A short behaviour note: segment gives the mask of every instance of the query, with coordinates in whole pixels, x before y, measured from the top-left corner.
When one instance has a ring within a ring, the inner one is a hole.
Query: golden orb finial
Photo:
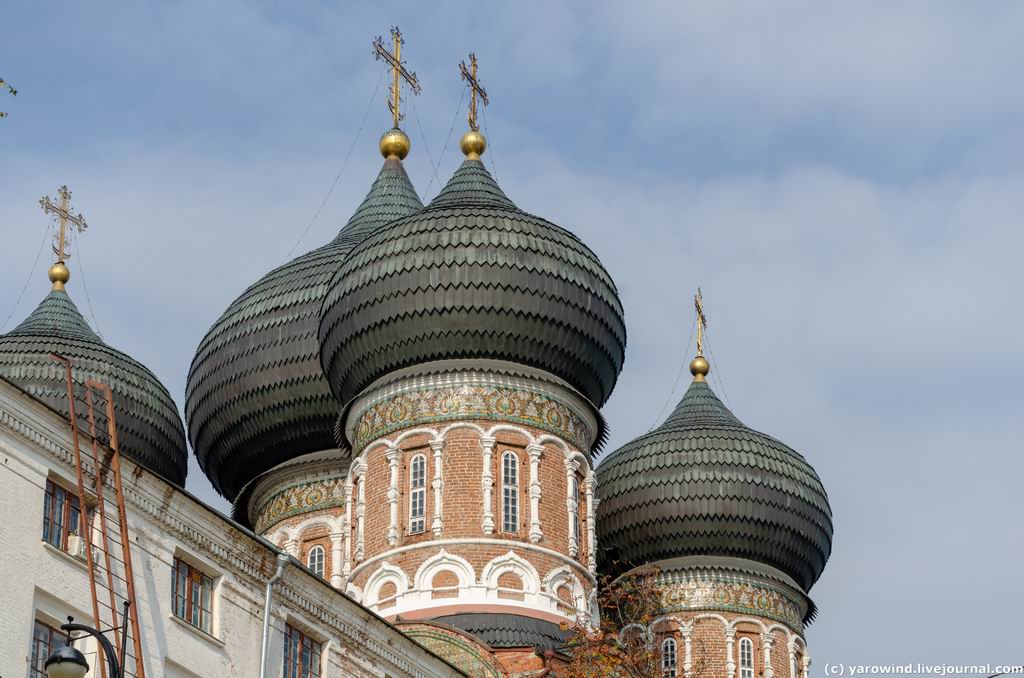
[[[699,382],[703,382],[710,371],[710,367],[709,363],[702,355],[698,355],[690,362],[690,369],[691,373],[694,377],[694,381]]]
[[[58,261],[49,268],[48,275],[49,279],[53,284],[53,290],[63,290],[70,277],[70,271],[63,261]]]
[[[485,151],[487,144],[486,139],[483,134],[476,130],[470,130],[462,136],[460,143],[460,147],[467,159],[478,160]]]
[[[384,158],[388,159],[392,157],[396,157],[401,160],[407,156],[411,147],[411,142],[408,136],[400,129],[396,127],[389,130],[382,135],[379,144],[380,151]]]

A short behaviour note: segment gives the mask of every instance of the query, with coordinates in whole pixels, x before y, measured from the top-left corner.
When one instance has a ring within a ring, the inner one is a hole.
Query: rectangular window
[[[80,535],[82,519],[79,499],[77,495],[50,480],[47,480],[44,501],[44,511],[42,539],[56,547],[68,551],[69,537]]]
[[[30,658],[29,678],[46,678],[45,661],[55,649],[66,644],[66,634],[40,621],[34,621]]]
[[[425,529],[425,483],[426,459],[424,455],[416,455],[412,460],[410,467],[410,533],[422,533]]]
[[[175,616],[207,633],[212,633],[212,613],[213,579],[185,561],[175,557],[172,574],[172,599]]]
[[[319,678],[320,674],[321,654],[321,643],[311,638],[306,634],[290,625],[286,625],[286,632],[284,660],[284,678]]]
[[[518,533],[519,513],[518,455],[511,451],[505,451],[502,456],[502,532]]]

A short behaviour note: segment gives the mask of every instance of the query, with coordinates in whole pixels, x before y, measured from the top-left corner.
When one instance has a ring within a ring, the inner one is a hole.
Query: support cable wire
[[[82,282],[89,309],[93,322],[93,326],[97,334],[103,340],[103,334],[100,329],[95,315],[88,288],[84,271],[84,262],[81,256],[78,244],[78,236],[75,232],[75,229],[70,229],[72,236],[72,240],[78,262],[78,269],[82,277]]]
[[[673,387],[664,404],[651,426],[647,431],[648,433],[658,426],[663,415],[671,403],[676,392],[684,371],[688,363],[687,356],[689,356],[691,346],[696,325],[696,315],[692,324],[689,338],[686,349],[683,354],[683,359],[678,370]]]
[[[439,166],[443,159],[450,142],[456,122],[457,122],[460,111],[465,98],[465,89],[463,88],[462,94],[450,127],[449,133],[436,165],[434,167],[431,179],[423,195],[428,197],[430,189],[437,178]],[[426,199],[422,200],[426,205]]]
[[[410,97],[409,102],[410,100],[419,132],[431,167],[436,168],[438,165],[434,163],[423,129],[415,104],[415,97]],[[426,193],[421,198],[421,202],[425,202]],[[446,142],[445,149],[447,146]]]
[[[44,232],[44,236],[38,250],[34,261],[22,289],[17,298],[11,310],[0,329],[0,333],[4,330],[17,309],[31,281],[45,244],[48,238],[52,238],[55,217],[51,216],[48,229]]]
[[[289,251],[282,263],[286,263],[308,233],[320,215],[326,203],[334,191],[339,180],[346,167],[360,137],[379,90],[386,70],[382,69],[375,88],[356,134],[340,168],[331,185],[312,218],[299,238]]]
[[[733,409],[725,388],[724,383],[720,375],[720,371],[714,356],[709,336],[705,327],[705,341],[708,347],[709,356],[711,359],[712,370],[711,372],[726,402],[727,407],[731,411]]]
[[[492,169],[495,181],[500,184],[494,158],[493,146],[492,145],[489,149],[488,157],[490,158]],[[487,106],[480,107],[481,108],[484,125],[485,136],[488,140],[492,139],[487,126],[487,119],[486,112]],[[490,146],[490,142],[487,144]]]

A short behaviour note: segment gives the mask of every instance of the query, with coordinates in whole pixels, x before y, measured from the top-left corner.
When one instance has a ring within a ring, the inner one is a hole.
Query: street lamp
[[[75,631],[83,632],[94,637],[102,648],[106,656],[108,678],[123,678],[124,651],[127,638],[127,629],[129,602],[124,601],[120,662],[114,647],[104,634],[104,632],[82,624],[75,623],[73,617],[68,616],[68,623],[59,627],[68,633],[66,645],[55,650],[45,662],[44,667],[48,678],[83,678],[89,670],[89,666],[83,654],[71,645],[72,641],[71,633]]]

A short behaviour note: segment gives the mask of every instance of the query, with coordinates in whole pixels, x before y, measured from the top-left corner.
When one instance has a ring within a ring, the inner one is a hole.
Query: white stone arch
[[[768,629],[767,625],[762,621],[753,617],[740,617],[732,620],[729,624],[729,628],[735,630],[737,625],[741,623],[752,623],[758,626],[762,634],[767,633]]]
[[[676,630],[683,632],[691,628],[690,624],[686,621],[674,615],[666,615],[653,620],[650,625],[653,632],[657,633],[660,625],[672,623],[676,624],[678,628]]]
[[[404,431],[394,439],[390,446],[396,448],[400,448],[400,445],[409,438],[419,435],[425,435],[430,436],[430,442],[440,442],[442,438],[436,429],[422,427]]]
[[[560,601],[557,591],[563,587],[568,587],[577,616],[593,616],[596,609],[596,589],[592,593],[593,601],[588,600],[585,589],[576,574],[567,566],[562,566],[554,569],[546,575],[544,582],[544,589],[549,597],[549,603],[554,611],[558,612],[558,605]]]
[[[562,439],[553,435],[545,433],[541,435],[536,439],[536,443],[542,445],[547,443],[551,443],[561,451],[566,461],[577,461],[581,469],[585,469],[585,476],[591,475],[593,471],[590,461],[583,453],[570,446]]]
[[[526,438],[528,446],[537,444],[537,440],[531,432],[519,426],[505,423],[501,423],[493,426],[486,431],[484,437],[494,438],[496,433],[503,432],[508,432],[518,434]]]
[[[358,602],[362,602],[362,592],[360,588],[356,585],[352,583],[348,583],[345,590],[345,594],[352,598]]]
[[[392,582],[396,587],[396,598],[407,592],[409,588],[409,580],[407,574],[400,568],[392,565],[386,561],[368,578],[364,588],[364,597],[363,604],[368,607],[375,606],[380,599],[379,593],[382,586]]]
[[[721,623],[724,631],[731,628],[730,622],[723,616],[715,613],[705,612],[707,613],[702,613],[695,616],[691,619],[691,627],[696,627],[697,622],[707,619],[715,620]]]
[[[471,422],[455,422],[443,428],[437,434],[437,438],[440,440],[446,440],[449,434],[454,431],[460,429],[469,429],[475,432],[481,437],[487,437],[487,433],[483,427]]]
[[[793,639],[794,635],[791,630],[779,623],[772,623],[765,628],[765,633],[771,633],[777,630],[782,632],[783,637],[787,642],[787,643]]]
[[[539,574],[533,565],[510,550],[505,554],[492,559],[483,569],[481,583],[487,586],[488,595],[497,597],[498,589],[498,581],[503,574],[510,573],[517,575],[523,583],[523,592],[527,594],[536,594],[540,591],[541,585]]]
[[[427,592],[431,590],[433,578],[439,573],[445,571],[451,571],[458,577],[460,590],[466,589],[476,584],[475,572],[471,564],[464,558],[441,549],[438,553],[424,561],[417,570],[414,580],[416,589],[422,592]]]
[[[288,532],[290,538],[294,540],[299,540],[304,532],[313,527],[322,526],[327,528],[329,533],[340,533],[343,529],[343,522],[340,516],[338,517],[320,514],[322,515],[312,516],[305,519],[291,528],[284,528]]]

